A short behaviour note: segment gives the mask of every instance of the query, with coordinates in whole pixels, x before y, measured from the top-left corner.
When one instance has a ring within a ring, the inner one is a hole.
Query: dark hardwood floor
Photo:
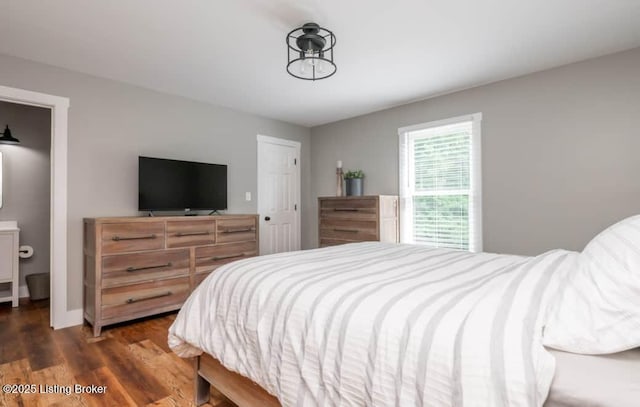
[[[105,328],[101,337],[93,338],[89,326],[78,326],[55,331],[49,328],[49,301],[30,301],[22,299],[18,308],[11,308],[10,303],[0,303],[0,384],[36,384],[37,394],[13,394],[0,390],[0,406],[192,406],[194,370],[191,359],[178,358],[167,346],[167,331],[175,317],[173,313]],[[42,393],[40,386],[76,386],[107,386],[104,394],[64,394],[64,388],[49,388],[50,393]],[[212,388],[209,407],[233,407],[234,405]]]

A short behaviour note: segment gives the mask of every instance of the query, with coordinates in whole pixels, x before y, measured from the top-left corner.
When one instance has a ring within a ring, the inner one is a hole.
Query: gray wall
[[[68,310],[82,307],[82,217],[137,215],[137,156],[142,155],[228,164],[229,213],[256,213],[257,175],[256,160],[257,156],[256,135],[260,134],[300,141],[302,145],[301,159],[302,169],[302,217],[306,218],[314,214],[310,209],[310,132],[307,128],[115,82],[24,60],[0,55],[0,85],[21,88],[70,98],[69,122],[68,193]],[[248,202],[243,201],[246,190],[252,192],[253,200]],[[303,240],[303,247],[310,247],[311,242]]]
[[[14,137],[20,140],[20,145],[8,145],[0,144],[0,152],[3,152],[3,205],[0,209],[0,221],[16,220],[20,229],[20,245],[31,245],[34,249],[33,257],[19,260],[20,278],[20,285],[25,286],[25,275],[49,272],[50,236],[50,177],[51,111],[44,108],[0,102],[0,125],[3,130],[8,123]]]
[[[534,255],[553,248],[581,250],[592,237],[609,224],[627,216],[640,213],[640,133],[637,126],[640,115],[640,48],[422,101],[335,123],[312,128],[312,161],[311,165],[313,205],[317,196],[334,194],[335,161],[341,159],[347,169],[362,168],[365,173],[365,194],[398,194],[398,128],[410,125],[477,112],[483,113],[482,132],[484,251]],[[317,220],[313,215],[306,219],[307,240],[317,242]]]

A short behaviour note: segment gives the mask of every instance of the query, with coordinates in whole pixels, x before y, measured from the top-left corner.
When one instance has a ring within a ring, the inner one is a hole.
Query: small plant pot
[[[362,196],[363,194],[363,179],[361,178],[349,178],[351,179],[346,179],[346,195],[349,196]]]

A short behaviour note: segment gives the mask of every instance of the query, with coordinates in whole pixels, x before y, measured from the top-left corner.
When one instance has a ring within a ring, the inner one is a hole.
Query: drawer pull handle
[[[169,263],[158,265],[149,266],[141,267],[129,267],[125,270],[128,272],[133,272],[145,270],[170,267],[172,266],[172,262],[167,262]]]
[[[236,258],[245,256],[245,253],[238,253],[240,254],[226,255],[222,256],[218,256],[212,257],[211,261],[212,260],[215,261],[227,259]]]
[[[224,229],[223,228],[222,233],[233,233],[250,232],[255,231],[255,228],[253,227],[249,227],[251,228],[232,228]]]
[[[208,235],[212,233],[208,231],[198,231],[196,232],[180,232],[176,233],[177,238],[178,237],[193,236]]]
[[[345,232],[354,233],[358,233],[358,230],[354,229],[342,229],[334,228],[333,230],[336,232]]]
[[[129,237],[123,237],[117,236],[117,235],[112,238],[112,240],[117,242],[118,241],[135,240],[139,240],[154,239],[157,237],[155,233],[150,235],[139,236]]]
[[[133,297],[126,300],[126,303],[129,304],[141,301],[150,300],[152,299],[164,297],[172,295],[172,291],[169,291],[162,293],[148,296],[144,297]]]
[[[334,211],[339,212],[357,212],[360,210],[357,208],[334,208]]]

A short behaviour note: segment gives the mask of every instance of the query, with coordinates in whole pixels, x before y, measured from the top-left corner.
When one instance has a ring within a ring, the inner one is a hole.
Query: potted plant
[[[362,170],[358,170],[352,171],[351,170],[345,173],[344,178],[346,182],[346,196],[363,196],[363,182],[364,174]]]

